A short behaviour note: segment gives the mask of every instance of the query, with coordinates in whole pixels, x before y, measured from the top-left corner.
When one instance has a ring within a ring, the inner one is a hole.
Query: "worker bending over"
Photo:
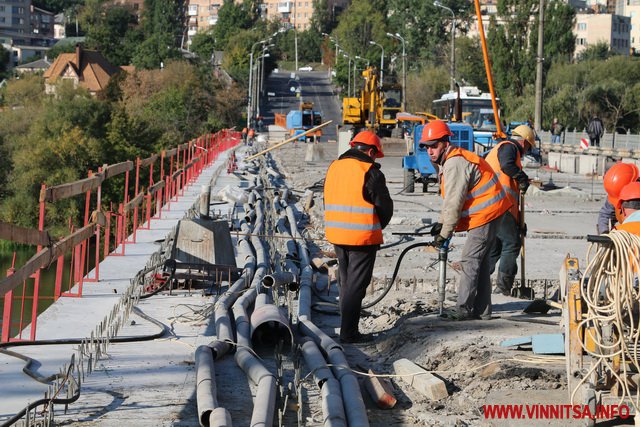
[[[622,218],[619,211],[616,207],[621,190],[630,183],[637,181],[639,174],[639,170],[635,164],[627,163],[617,163],[606,172],[604,178],[604,188],[607,193],[607,198],[604,205],[599,212],[597,227],[599,234],[608,233],[616,222],[622,222]]]
[[[467,238],[461,256],[462,271],[458,293],[456,310],[451,317],[458,320],[465,320],[477,318],[489,319],[491,313],[490,252],[496,237],[498,226],[502,217],[511,207],[511,203],[493,170],[485,160],[474,153],[450,144],[449,136],[453,135],[447,124],[441,121],[432,121],[424,127],[420,142],[420,149],[427,149],[431,161],[439,166],[439,174],[441,193],[444,200],[439,222],[432,229],[436,245],[441,246],[451,237],[454,231],[468,231]]]
[[[486,160],[494,171],[506,192],[508,198],[512,205],[508,213],[503,216],[498,227],[496,241],[490,255],[491,274],[493,273],[496,263],[500,261],[497,278],[497,291],[505,295],[510,295],[517,272],[517,260],[522,244],[522,237],[526,231],[521,229],[521,219],[519,209],[520,193],[526,193],[529,186],[529,178],[523,170],[521,159],[535,144],[535,136],[533,130],[528,125],[520,125],[513,130],[511,138],[502,141],[495,146],[486,157]]]
[[[393,203],[386,185],[385,177],[374,159],[384,157],[379,137],[369,130],[357,133],[350,143],[351,148],[330,165],[326,175],[324,188],[325,218],[325,231],[327,240],[334,245],[339,265],[339,301],[341,318],[340,339],[342,343],[354,343],[371,341],[373,336],[361,334],[358,329],[362,300],[371,281],[377,251],[383,240],[382,229],[386,227],[393,215]]]

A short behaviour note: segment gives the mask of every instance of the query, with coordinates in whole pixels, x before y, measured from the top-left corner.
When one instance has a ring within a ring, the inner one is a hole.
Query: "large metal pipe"
[[[259,293],[256,297],[255,307],[251,316],[252,336],[251,334],[252,343],[258,342],[262,344],[276,345],[281,341],[289,345],[293,345],[293,333],[289,327],[289,323],[287,317],[282,311],[282,309],[274,304],[271,297],[268,293]]]
[[[271,288],[274,287],[279,288],[286,287],[290,291],[297,291],[299,288],[299,281],[297,277],[294,273],[287,271],[277,271],[270,274],[264,276],[262,280],[262,285],[267,288]]]
[[[302,349],[302,353],[306,364],[313,373],[315,382],[318,387],[321,391],[322,401],[322,407],[324,419],[323,426],[339,427],[346,426],[346,419],[339,382],[335,378],[332,372],[328,367],[324,358],[313,340],[307,338],[303,340]]]
[[[199,423],[203,426],[209,426],[209,417],[212,411],[218,406],[215,378],[215,372],[213,360],[213,354],[210,347],[206,345],[201,345],[196,350],[195,355],[196,377],[196,390],[198,414]]]

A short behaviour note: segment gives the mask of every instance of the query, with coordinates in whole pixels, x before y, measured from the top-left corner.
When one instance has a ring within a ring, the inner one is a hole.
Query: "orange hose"
[[[482,17],[480,7],[479,0],[474,0],[476,14],[478,21],[478,27],[482,49],[486,73],[492,102],[492,106],[494,114],[494,119],[497,129],[494,136],[498,138],[505,138],[506,134],[502,131],[502,127],[499,115],[499,111],[495,94],[491,70],[491,66],[482,22]]]

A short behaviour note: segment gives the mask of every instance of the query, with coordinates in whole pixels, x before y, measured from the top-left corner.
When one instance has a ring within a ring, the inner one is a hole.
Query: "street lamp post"
[[[437,0],[433,1],[434,6],[444,9],[450,12],[452,16],[451,31],[451,48],[450,75],[451,79],[450,84],[450,90],[452,93],[455,89],[455,30],[456,18],[454,13],[452,9],[448,7],[443,5]]]
[[[405,38],[401,37],[399,33],[392,34],[388,32],[386,35],[393,38],[400,40],[402,44],[402,49],[403,71],[402,96],[402,110],[406,112],[406,59],[405,42]]]
[[[253,81],[254,78],[253,73],[253,63],[254,51],[255,47],[259,44],[264,44],[271,40],[271,38],[266,39],[258,41],[252,45],[250,53],[250,63],[249,86],[248,90],[247,111],[247,128],[251,128],[251,117],[253,109],[253,92],[254,88]]]
[[[264,48],[262,52],[261,59],[260,73],[258,74],[257,78],[259,82],[256,86],[256,95],[257,93],[256,100],[256,116],[260,116],[260,98],[263,93],[262,88],[264,80],[264,58],[269,57],[268,49]]]
[[[356,83],[357,69],[356,71],[357,65],[357,61],[356,63],[354,59],[354,98],[356,95]],[[361,57],[356,55],[355,58],[356,59],[360,60],[367,61],[367,60]]]
[[[377,43],[374,41],[370,41],[369,44],[371,45],[375,45],[380,47],[382,52],[381,55],[380,75],[380,86],[381,88],[383,84],[384,56],[384,48],[381,44]]]

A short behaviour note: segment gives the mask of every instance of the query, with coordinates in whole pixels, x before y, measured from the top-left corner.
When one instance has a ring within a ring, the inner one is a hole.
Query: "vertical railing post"
[[[39,292],[41,273],[41,267],[35,272],[34,282],[31,319],[30,338],[32,341],[36,339],[37,321],[38,310]],[[46,208],[46,202],[44,196],[46,188],[46,184],[42,184],[41,186],[38,228],[39,231],[44,231],[44,224]],[[42,245],[37,245],[37,252],[42,251]]]
[[[11,338],[12,315],[13,297],[13,290],[9,290],[4,296],[3,322],[2,327],[2,333],[0,338],[0,342],[9,342]],[[16,252],[13,252],[13,256],[12,263],[11,267],[6,271],[6,276],[8,277],[14,274],[15,270]]]

